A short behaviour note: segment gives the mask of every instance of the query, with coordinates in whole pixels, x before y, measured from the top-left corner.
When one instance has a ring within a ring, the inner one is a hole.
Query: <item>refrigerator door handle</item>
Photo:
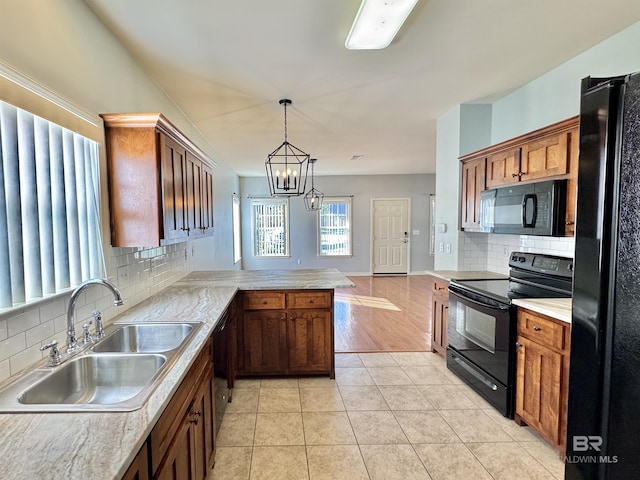
[[[537,211],[537,194],[525,194],[523,198],[522,207],[522,227],[527,228],[534,228],[536,223]],[[529,215],[529,207],[530,203],[532,206],[531,215]],[[527,221],[529,217],[531,220]]]

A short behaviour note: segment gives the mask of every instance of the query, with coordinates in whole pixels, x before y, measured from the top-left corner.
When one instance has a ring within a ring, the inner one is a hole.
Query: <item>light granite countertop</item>
[[[16,480],[33,480],[37,479],[84,480],[120,479],[141,447],[230,302],[239,289],[326,289],[348,287],[354,285],[335,269],[328,270],[216,272],[195,272],[120,315],[114,321],[130,322],[203,321],[205,323],[141,409],[130,412],[34,413],[0,414],[0,430],[2,434],[0,445],[0,478]]]
[[[514,299],[513,304],[526,309],[569,323],[571,323],[572,311],[572,298],[531,298],[529,299]]]
[[[494,272],[484,271],[469,271],[447,270],[431,270],[426,273],[446,281],[459,280],[473,280],[496,279],[508,279],[510,276]]]

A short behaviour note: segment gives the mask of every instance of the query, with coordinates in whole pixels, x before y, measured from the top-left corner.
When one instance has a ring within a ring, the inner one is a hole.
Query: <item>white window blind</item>
[[[280,257],[289,255],[288,208],[288,199],[284,198],[274,199],[256,199],[252,200],[253,251],[254,256],[261,257]]]
[[[352,256],[351,241],[351,197],[337,197],[329,198],[325,196],[320,210],[318,211],[319,235],[318,243],[320,256]]]
[[[99,156],[96,142],[4,102],[0,102],[0,307],[5,308],[35,300],[78,285],[86,279],[102,276],[104,261],[100,231],[99,208]]]

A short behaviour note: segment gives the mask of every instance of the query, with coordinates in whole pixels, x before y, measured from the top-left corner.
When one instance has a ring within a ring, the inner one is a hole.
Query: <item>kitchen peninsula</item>
[[[211,272],[194,272],[150,298],[126,311],[114,320],[124,322],[158,322],[199,321],[205,323],[141,409],[129,412],[53,413],[0,413],[0,430],[4,433],[0,450],[0,478],[105,479],[120,479],[146,442],[154,427],[194,363],[209,342],[213,330],[239,293],[246,291],[306,291],[326,290],[333,293],[333,289],[353,286],[351,281],[335,269],[320,270],[223,271]]]

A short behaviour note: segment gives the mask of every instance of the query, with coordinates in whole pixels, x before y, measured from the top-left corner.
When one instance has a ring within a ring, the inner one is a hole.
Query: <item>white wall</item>
[[[239,179],[188,120],[102,24],[81,0],[46,2],[35,0],[1,1],[0,28],[0,60],[86,111],[95,114],[110,112],[161,112],[219,164],[214,173],[215,237],[193,242],[196,254],[190,261],[203,268],[220,269],[233,268],[231,240],[231,192],[239,190]],[[82,295],[78,304],[76,320],[80,326],[95,308],[101,309],[107,321],[185,275],[187,268],[185,253],[192,251],[185,242],[174,246],[157,248],[107,248],[108,276],[122,289],[125,305],[116,309],[107,291],[92,288]],[[68,296],[60,296],[36,305],[8,312],[0,312],[0,381],[33,364],[45,355],[38,350],[41,345],[53,339],[65,345],[66,303]],[[100,153],[104,162],[104,148]]]
[[[433,256],[429,255],[429,195],[435,194],[435,175],[384,175],[328,177],[316,176],[315,181],[316,188],[328,196],[341,196],[352,195],[353,245],[353,256],[349,258],[318,258],[317,253],[317,213],[305,211],[303,197],[290,198],[290,219],[291,231],[290,235],[291,257],[286,259],[260,259],[252,257],[250,201],[247,196],[269,197],[268,185],[265,177],[241,177],[241,203],[243,238],[242,250],[243,256],[242,264],[244,269],[296,268],[336,268],[345,273],[356,273],[367,274],[371,273],[371,216],[370,207],[372,198],[402,197],[411,199],[410,231],[419,230],[419,235],[410,235],[410,273],[420,273],[433,268]]]

